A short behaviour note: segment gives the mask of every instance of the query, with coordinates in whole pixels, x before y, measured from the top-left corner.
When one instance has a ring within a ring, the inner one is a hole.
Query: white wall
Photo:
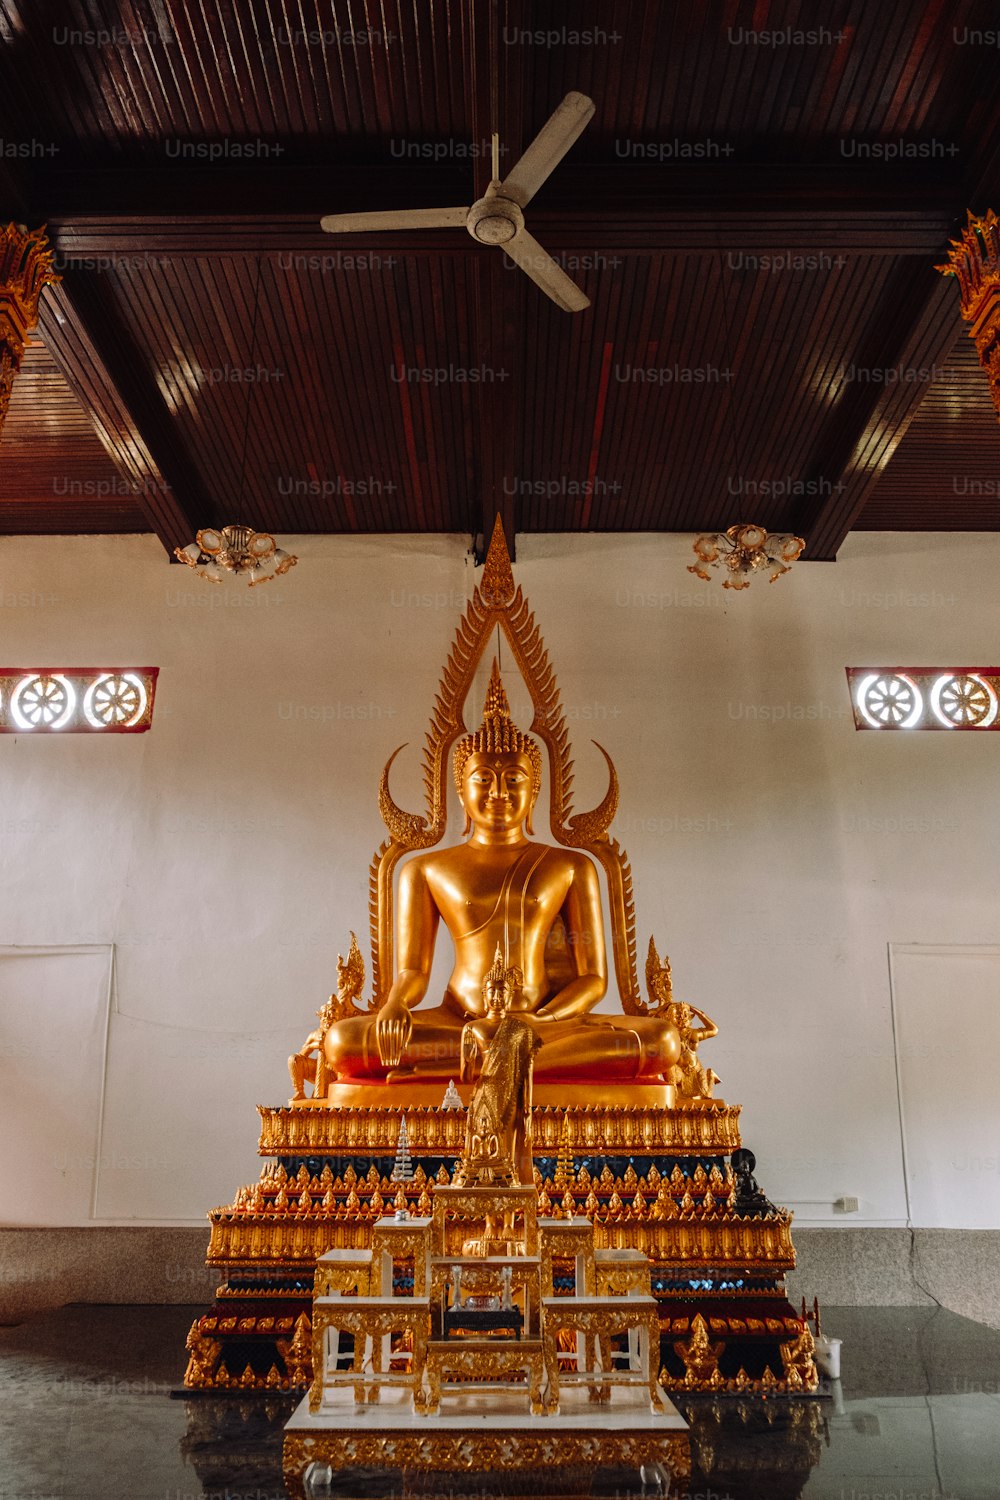
[[[382,834],[376,800],[378,773],[396,744],[411,742],[393,770],[396,800],[418,806],[420,743],[451,636],[475,577],[462,537],[300,538],[301,564],[287,577],[258,590],[211,588],[167,561],[153,538],[0,539],[0,625],[5,666],[160,666],[155,725],[147,736],[0,736],[3,882],[0,947],[115,944],[115,971],[94,1218],[100,1222],[192,1223],[256,1174],[257,1105],[288,1098],[286,1063],[335,983],[335,959],[355,927],[367,957],[367,863]],[[533,604],[559,678],[576,750],[578,809],[597,801],[605,785],[592,735],[616,758],[624,792],[616,830],[633,859],[641,956],[652,930],[673,961],[676,991],[708,1009],[722,1033],[704,1052],[722,1078],[721,1096],[744,1104],[743,1131],[770,1196],[797,1209],[798,1222],[900,1225],[906,1216],[890,1000],[888,944],[996,944],[999,735],[856,733],[843,670],[847,665],[991,665],[1000,639],[999,537],[856,534],[836,564],[800,564],[787,578],[733,597],[688,575],[685,537],[519,536],[516,574]],[[947,1045],[969,1049],[986,1134],[995,1140],[997,1036],[963,1036],[960,995],[948,996]],[[36,1059],[18,1059],[37,1082],[6,1135],[32,1143],[33,1118],[46,1108],[45,1034]],[[14,1193],[1,1206],[5,1223],[40,1222]],[[843,1194],[860,1198],[860,1215],[835,1217],[832,1202]],[[67,1206],[64,1223],[93,1222]]]

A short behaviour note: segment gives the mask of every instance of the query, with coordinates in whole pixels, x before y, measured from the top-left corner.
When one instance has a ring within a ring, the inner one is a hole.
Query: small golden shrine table
[[[372,1229],[372,1246],[373,1282],[377,1281],[383,1296],[391,1296],[394,1261],[412,1260],[414,1269],[413,1296],[426,1296],[430,1289],[428,1233],[431,1223],[430,1217],[414,1216],[401,1219],[391,1217],[379,1218]]]
[[[422,1378],[431,1308],[427,1297],[344,1297],[339,1295],[314,1299],[312,1325],[314,1378],[309,1393],[309,1411],[318,1412],[328,1392],[352,1385],[356,1404],[378,1402],[382,1386],[398,1386],[412,1391],[414,1407],[422,1403]],[[354,1337],[354,1351],[350,1370],[342,1370],[337,1366],[335,1352],[327,1347],[328,1333],[348,1332]],[[411,1351],[407,1370],[394,1370],[390,1342],[393,1333],[409,1338]]]
[[[659,1412],[663,1408],[654,1353],[659,1347],[659,1322],[655,1298],[639,1296],[614,1297],[585,1296],[543,1298],[543,1332],[548,1356],[550,1409],[558,1411],[561,1385],[586,1385],[591,1396],[606,1401],[610,1395],[609,1387],[615,1385],[648,1388],[651,1410]],[[569,1332],[582,1336],[584,1368],[573,1372],[559,1372],[556,1343],[559,1334]],[[628,1369],[616,1368],[612,1353],[612,1338],[639,1330],[638,1358],[634,1369],[630,1348]]]
[[[578,1295],[592,1295],[596,1290],[594,1283],[594,1229],[590,1218],[573,1216],[569,1218],[539,1218],[538,1222],[542,1243],[541,1285],[543,1297],[553,1297],[555,1293],[553,1277],[553,1263],[558,1260],[573,1260],[575,1264],[575,1290]]]
[[[371,1291],[372,1255],[371,1250],[355,1249],[331,1249],[317,1258],[313,1292],[314,1298],[342,1294],[369,1295]]]

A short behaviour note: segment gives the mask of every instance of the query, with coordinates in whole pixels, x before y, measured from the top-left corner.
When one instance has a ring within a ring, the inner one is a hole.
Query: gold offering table
[[[438,1470],[542,1469],[580,1463],[596,1467],[658,1465],[677,1478],[691,1472],[686,1424],[657,1387],[658,1323],[656,1302],[639,1290],[650,1271],[643,1257],[629,1256],[630,1286],[624,1294],[547,1296],[545,1267],[572,1249],[579,1288],[596,1285],[594,1229],[590,1221],[539,1221],[534,1187],[478,1181],[437,1189],[431,1218],[379,1220],[372,1235],[388,1260],[401,1253],[430,1272],[412,1292],[382,1294],[380,1258],[354,1259],[348,1269],[358,1286],[314,1297],[312,1308],[314,1382],[286,1427],[283,1462],[286,1485],[291,1496],[306,1495],[318,1475],[322,1484],[337,1470],[367,1467]],[[335,1255],[324,1258],[316,1275],[325,1288],[346,1263]],[[492,1254],[491,1232],[502,1234],[506,1254]],[[344,1335],[354,1340],[345,1369],[340,1344]],[[463,1177],[479,1163],[467,1153],[462,1161]],[[446,1250],[458,1234],[465,1242],[460,1254]]]

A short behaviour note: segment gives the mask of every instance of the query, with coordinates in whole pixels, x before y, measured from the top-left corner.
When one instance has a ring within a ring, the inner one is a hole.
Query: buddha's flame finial
[[[503,684],[500,672],[498,659],[494,656],[486,697],[483,721],[485,725],[494,721],[500,721],[509,725],[511,721],[509,702]]]
[[[484,989],[488,986],[501,986],[505,983],[507,972],[500,943],[498,941],[492,967],[487,973],[484,983]]]

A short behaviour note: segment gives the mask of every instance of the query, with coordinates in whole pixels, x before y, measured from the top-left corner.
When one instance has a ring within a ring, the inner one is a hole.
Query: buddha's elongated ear
[[[464,819],[464,825],[462,835],[464,837],[468,835],[472,830],[473,824],[468,809],[465,808],[463,803]]]
[[[534,836],[533,819],[533,813],[540,789],[537,779],[534,785],[525,821],[525,831],[530,836]]]

